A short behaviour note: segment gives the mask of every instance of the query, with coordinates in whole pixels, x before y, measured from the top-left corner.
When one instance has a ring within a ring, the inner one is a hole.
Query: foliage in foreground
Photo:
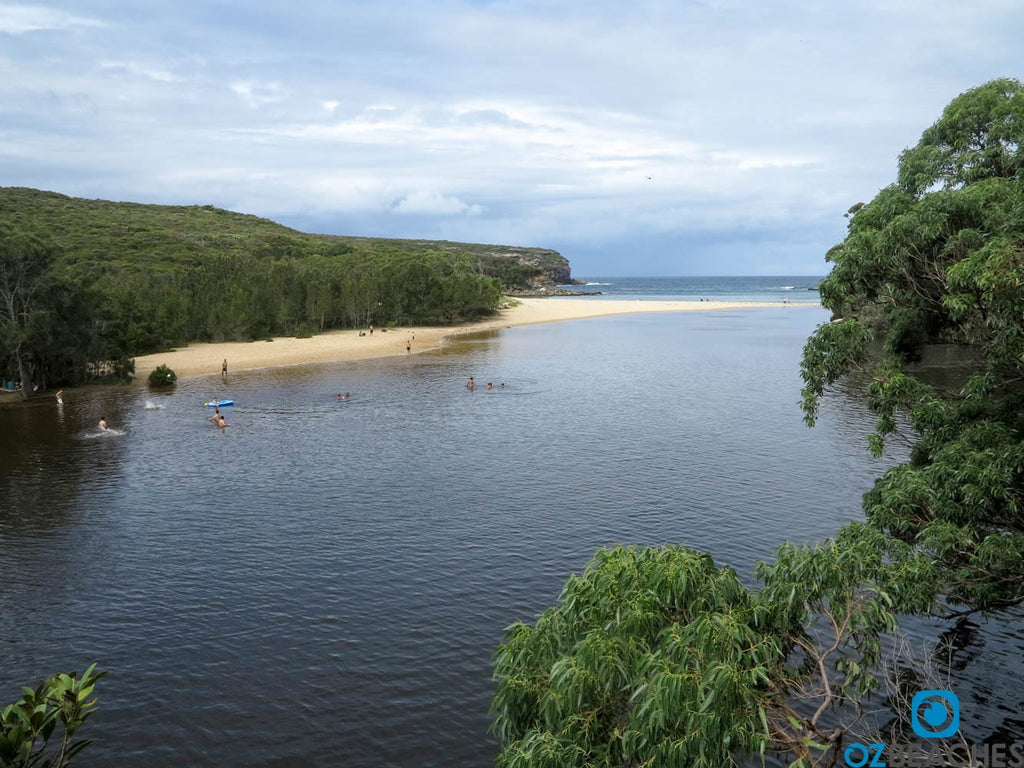
[[[909,608],[920,573],[886,564],[880,551],[867,543],[829,542],[816,547],[783,546],[774,564],[761,566],[762,590],[748,590],[732,569],[716,567],[710,555],[683,547],[606,549],[598,552],[582,575],[569,578],[557,605],[540,615],[534,627],[520,622],[509,627],[495,657],[494,729],[505,744],[496,764],[499,768],[651,766],[721,767],[735,764],[733,756],[785,751],[806,767],[838,755],[846,729],[835,726],[834,714],[878,685],[870,670],[880,661],[880,635],[896,626],[895,610]]]
[[[0,710],[0,768],[65,768],[80,751],[88,746],[91,740],[75,740],[76,734],[96,709],[96,701],[92,696],[96,682],[107,673],[96,672],[93,664],[79,677],[77,673],[57,674],[34,689],[25,687],[21,699]]]

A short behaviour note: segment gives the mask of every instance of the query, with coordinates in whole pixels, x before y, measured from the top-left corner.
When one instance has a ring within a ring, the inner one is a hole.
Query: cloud
[[[99,69],[148,79],[158,82],[169,83],[182,81],[182,78],[172,73],[169,69],[152,67],[141,61],[120,61],[113,60],[99,62]]]
[[[230,90],[240,97],[248,104],[253,107],[258,107],[285,101],[288,96],[288,90],[278,82],[236,82],[229,85]]]
[[[469,205],[455,197],[445,195],[432,191],[417,191],[405,196],[394,205],[392,209],[395,213],[404,214],[447,216],[460,215],[478,215],[484,211],[480,205]]]
[[[40,31],[63,30],[79,27],[100,27],[104,24],[97,20],[83,17],[39,6],[15,5],[0,6],[0,33],[19,35]]]
[[[469,108],[457,111],[454,117],[454,122],[459,125],[479,127],[484,126],[500,126],[514,128],[527,128],[530,124],[514,118],[499,109],[487,108]]]

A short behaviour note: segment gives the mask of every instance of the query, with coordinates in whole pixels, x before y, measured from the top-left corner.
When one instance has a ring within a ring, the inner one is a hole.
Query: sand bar
[[[406,345],[410,341],[413,354],[441,347],[448,337],[521,325],[623,314],[659,312],[707,311],[760,307],[816,307],[821,305],[811,303],[787,304],[768,302],[597,300],[552,297],[520,299],[517,306],[501,310],[498,315],[475,323],[454,326],[393,328],[385,332],[377,328],[373,335],[359,336],[356,330],[333,331],[303,339],[281,337],[270,341],[204,343],[191,345],[171,351],[136,357],[136,382],[146,383],[149,373],[160,364],[167,365],[180,377],[185,377],[220,373],[222,360],[228,359],[230,373],[248,369],[354,360],[407,354]]]

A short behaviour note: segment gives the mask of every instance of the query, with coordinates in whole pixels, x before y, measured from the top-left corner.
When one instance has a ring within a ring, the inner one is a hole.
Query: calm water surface
[[[826,312],[806,307],[606,318],[517,328],[456,343],[441,352],[357,363],[279,369],[187,380],[166,396],[135,388],[75,391],[61,409],[49,400],[0,411],[0,701],[14,700],[21,684],[96,661],[110,673],[99,689],[102,709],[87,727],[97,742],[82,755],[82,766],[485,766],[497,747],[489,735],[490,657],[510,622],[531,617],[555,601],[563,583],[600,545],[685,543],[709,550],[745,574],[783,540],[819,541],[859,514],[860,495],[891,460],[872,461],[863,444],[871,422],[854,397],[835,395],[814,431],[800,422],[798,361],[803,341]],[[985,691],[1014,691],[1024,637],[998,625],[964,625],[962,687],[980,691],[964,727],[1019,729],[1014,698],[982,702]],[[233,396],[226,432],[207,424],[205,400]],[[466,391],[469,376],[507,389]],[[100,436],[94,426],[102,414],[119,433]],[[354,393],[349,402],[335,402],[338,391]]]

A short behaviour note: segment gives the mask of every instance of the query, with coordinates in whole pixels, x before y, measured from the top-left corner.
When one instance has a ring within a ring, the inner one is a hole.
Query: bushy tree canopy
[[[783,546],[775,563],[760,568],[764,589],[749,590],[729,567],[717,567],[710,556],[685,547],[600,549],[582,575],[569,578],[557,606],[544,611],[533,625],[513,623],[495,657],[494,727],[505,746],[497,761],[498,768],[610,768],[622,766],[713,768],[735,765],[734,758],[780,751],[796,757],[795,766],[826,764],[838,754],[844,733],[824,718],[876,687],[872,670],[881,656],[880,635],[894,627],[896,609],[914,609],[920,581],[928,576],[902,561],[886,563],[886,550],[866,536],[809,547]]]
[[[803,363],[805,413],[812,424],[824,389],[857,367],[870,373],[869,403],[879,417],[873,448],[880,452],[884,438],[902,429],[914,446],[911,461],[891,469],[864,498],[867,520],[874,528],[913,546],[915,555],[940,564],[946,572],[940,591],[951,601],[984,608],[1024,600],[1024,271],[1024,84],[1002,78],[957,96],[917,145],[900,155],[898,182],[880,192],[869,204],[851,209],[848,237],[827,254],[835,269],[820,287],[824,304],[835,312],[835,321],[818,329],[806,345]],[[914,363],[933,345],[943,343],[959,348],[965,383],[951,390],[935,385]]]

